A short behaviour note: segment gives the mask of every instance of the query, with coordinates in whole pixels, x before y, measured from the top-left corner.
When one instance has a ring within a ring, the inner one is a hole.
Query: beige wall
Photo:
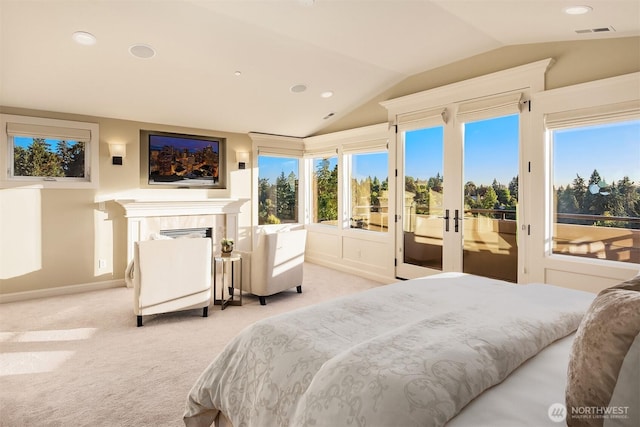
[[[188,192],[195,197],[251,198],[251,169],[238,170],[234,151],[251,151],[251,141],[248,135],[103,118],[0,107],[2,113],[91,122],[98,123],[100,127],[100,151],[99,190],[51,189],[0,189],[0,294],[44,289],[64,286],[89,284],[123,279],[126,266],[126,221],[123,208],[112,200],[132,191],[140,192],[140,151],[139,130],[144,129],[223,137],[227,139],[227,190],[143,189],[143,192],[163,195]],[[127,153],[122,166],[112,165],[107,144],[114,141],[127,142]],[[239,218],[241,237],[251,228],[250,203],[245,203]],[[99,268],[98,259],[106,260],[105,268]],[[102,211],[99,204],[100,200],[106,200]]]
[[[316,134],[323,134],[380,123],[387,121],[387,110],[380,106],[380,102],[453,83],[548,58],[557,60],[547,72],[546,89],[552,89],[640,71],[640,37],[623,38],[531,44],[504,47],[414,75],[378,95],[342,118],[323,129]]]

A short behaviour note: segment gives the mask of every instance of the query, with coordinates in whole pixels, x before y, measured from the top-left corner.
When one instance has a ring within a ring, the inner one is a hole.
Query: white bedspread
[[[484,390],[500,382],[521,364],[552,342],[574,331],[594,296],[588,293],[545,285],[514,285],[490,279],[456,273],[445,274],[393,284],[266,319],[249,327],[234,339],[203,373],[189,393],[184,418],[186,426],[210,426],[219,410],[226,415],[235,426],[442,426]]]

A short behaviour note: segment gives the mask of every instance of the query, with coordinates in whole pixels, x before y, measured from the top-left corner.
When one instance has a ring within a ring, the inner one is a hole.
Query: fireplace
[[[248,200],[240,199],[207,199],[203,200],[116,200],[125,210],[125,216],[127,220],[127,261],[131,260],[133,256],[133,248],[136,241],[147,240],[155,233],[180,233],[172,230],[208,229],[214,245],[214,250],[218,249],[218,242],[225,237],[236,240],[238,232],[238,216],[241,206]]]
[[[204,238],[208,237],[213,239],[213,232],[212,228],[208,227],[196,227],[198,228],[175,229],[160,230],[160,235],[172,238],[178,238],[186,236],[199,236]]]

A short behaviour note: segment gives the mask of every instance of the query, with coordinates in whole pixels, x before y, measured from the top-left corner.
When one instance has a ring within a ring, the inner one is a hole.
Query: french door
[[[453,123],[423,123],[399,127],[397,146],[398,177],[397,182],[398,208],[396,277],[413,278],[445,271],[459,271],[516,282],[518,271],[518,195],[520,128],[520,114],[494,115],[488,118],[474,116],[457,118]]]

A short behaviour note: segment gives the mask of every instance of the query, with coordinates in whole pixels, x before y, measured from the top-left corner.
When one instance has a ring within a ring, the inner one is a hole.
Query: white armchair
[[[265,228],[258,234],[257,243],[252,253],[243,255],[250,258],[250,263],[245,263],[250,266],[250,280],[245,290],[258,296],[261,305],[266,305],[266,297],[296,286],[298,294],[302,292],[303,269],[306,240],[306,230],[302,229],[293,230],[285,229],[269,229]]]
[[[137,317],[137,325],[142,327],[142,316],[146,315],[198,308],[203,308],[203,317],[208,317],[208,310],[211,300],[212,278],[212,243],[210,238],[182,238],[184,239],[152,240],[136,242],[134,248],[134,261],[125,276],[128,282],[134,289],[134,313]]]

